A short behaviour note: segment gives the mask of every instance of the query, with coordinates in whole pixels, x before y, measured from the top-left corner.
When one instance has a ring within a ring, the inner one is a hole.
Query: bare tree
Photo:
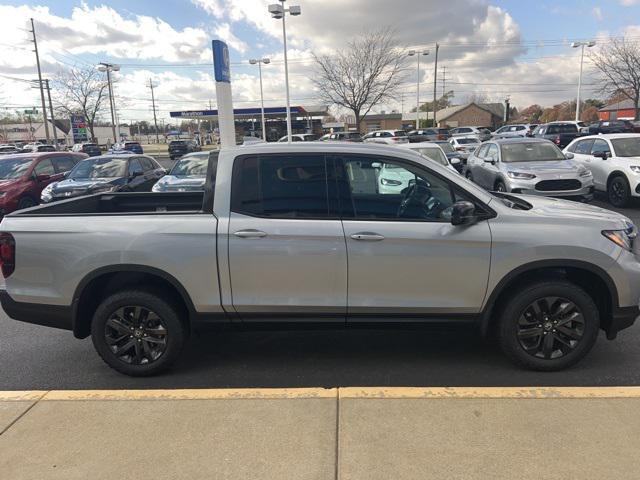
[[[331,55],[313,55],[318,67],[313,83],[318,89],[323,101],[351,110],[355,117],[357,128],[360,129],[360,123],[375,105],[393,97],[397,92],[405,77],[404,60],[404,52],[397,47],[392,32],[388,29],[361,34]]]
[[[54,78],[52,91],[54,92],[56,108],[59,112],[67,116],[74,114],[83,114],[92,136],[95,139],[94,126],[96,119],[108,104],[108,84],[102,74],[93,68],[74,68],[60,71]]]
[[[603,45],[598,51],[590,52],[589,57],[602,77],[601,92],[606,94],[613,95],[621,93],[627,98],[633,101],[635,108],[635,120],[640,119],[638,107],[640,100],[640,43],[622,38],[612,38],[610,42]]]

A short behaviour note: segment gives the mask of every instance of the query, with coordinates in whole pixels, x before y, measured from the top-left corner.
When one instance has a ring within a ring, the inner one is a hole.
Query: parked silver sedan
[[[594,186],[592,173],[573,159],[573,154],[563,154],[552,142],[542,139],[511,138],[486,142],[468,158],[465,176],[486,189],[496,191],[590,200],[593,198]]]

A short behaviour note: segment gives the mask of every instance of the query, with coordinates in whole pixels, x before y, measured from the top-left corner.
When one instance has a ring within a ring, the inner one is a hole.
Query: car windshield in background
[[[304,141],[314,141],[318,140],[318,136],[313,134],[309,134],[304,136]]]
[[[453,147],[450,143],[446,142],[442,142],[444,143],[438,143],[439,147],[440,145],[441,147],[445,153],[455,153],[455,151]]]
[[[621,157],[640,157],[640,137],[633,137],[631,138],[623,138],[615,139],[611,140],[613,145],[616,156]]]
[[[394,136],[398,137],[403,136],[407,136],[407,133],[404,131],[395,131],[393,132]]]
[[[26,158],[5,158],[0,161],[0,179],[9,179],[18,178],[22,176],[28,169],[30,164],[34,159],[30,157]]]
[[[209,154],[205,155],[201,155],[186,157],[184,157],[175,164],[170,173],[170,175],[177,176],[206,176],[206,171],[207,173]]]
[[[125,144],[125,148],[139,146],[141,145],[137,142],[128,142],[126,143]]]
[[[550,125],[548,129],[547,133],[552,134],[572,133],[576,133],[577,131],[577,126],[574,124],[561,124],[557,125]]]
[[[460,144],[476,144],[480,143],[478,140],[470,138],[459,138],[455,140]]]
[[[501,145],[502,161],[506,163],[540,161],[556,161],[565,159],[563,153],[555,146],[548,142],[534,142],[530,143],[521,143],[505,144]]]
[[[443,165],[447,166],[449,163],[446,157],[439,148],[435,147],[421,147],[423,148],[412,149],[432,160]]]
[[[76,166],[70,173],[69,177],[73,179],[113,178],[126,176],[125,175],[127,164],[127,158],[94,158],[81,161]]]
[[[179,140],[177,141],[172,141],[168,144],[171,146],[172,145],[185,145],[186,143],[185,141]]]

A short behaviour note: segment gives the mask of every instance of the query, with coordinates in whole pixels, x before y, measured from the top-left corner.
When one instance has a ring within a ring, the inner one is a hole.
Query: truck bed
[[[15,212],[9,216],[15,216],[82,215],[118,214],[167,213],[181,212],[186,213],[198,213],[204,211],[205,197],[205,192],[172,192],[166,193],[144,192],[122,192],[120,193],[106,193],[90,195],[46,204]]]

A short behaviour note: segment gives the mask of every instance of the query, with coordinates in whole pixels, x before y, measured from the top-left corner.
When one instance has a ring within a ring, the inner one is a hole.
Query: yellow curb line
[[[640,387],[433,387],[343,387],[341,388],[258,388],[236,389],[172,389],[150,390],[76,390],[28,391],[0,391],[0,402],[21,401],[72,401],[95,400],[186,400],[243,399],[325,399],[329,398],[344,399],[502,399],[578,399],[601,398],[640,398]]]
[[[4,402],[19,401],[38,401],[48,392],[45,390],[42,391],[0,391],[0,401]]]
[[[63,391],[50,391],[43,397],[41,401],[64,400],[192,400],[237,399],[302,399],[325,398],[337,398],[337,389],[311,388],[294,388],[250,389],[175,389],[153,390],[85,390]]]
[[[375,388],[346,387],[339,389],[339,395],[341,399],[345,398],[362,399],[368,398],[387,399],[468,399],[473,398],[502,399],[546,399],[559,398],[574,399],[597,398],[640,398],[640,387],[445,387],[437,388],[407,387]]]

